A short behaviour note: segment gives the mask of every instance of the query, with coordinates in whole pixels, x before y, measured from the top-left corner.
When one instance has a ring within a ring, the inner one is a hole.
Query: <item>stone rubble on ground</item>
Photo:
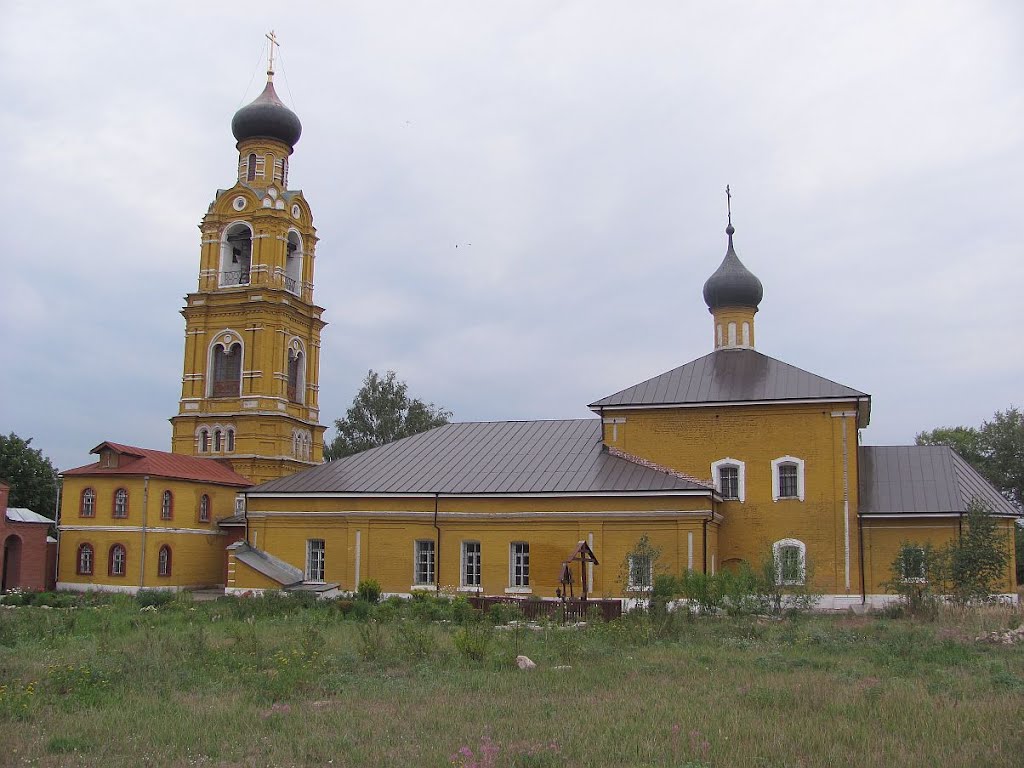
[[[521,670],[526,670],[535,669],[537,665],[531,659],[524,655],[520,655],[516,657],[517,666]]]
[[[1024,624],[1015,629],[1003,630],[999,630],[977,636],[975,641],[982,642],[997,643],[1011,645],[1020,642],[1024,642]]]

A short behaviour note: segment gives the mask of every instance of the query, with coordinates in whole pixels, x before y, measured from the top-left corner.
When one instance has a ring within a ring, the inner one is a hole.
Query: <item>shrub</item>
[[[381,588],[379,582],[374,579],[365,579],[360,581],[357,587],[357,598],[372,604],[378,603],[381,596]]]
[[[493,628],[489,625],[481,623],[473,623],[460,628],[453,634],[453,644],[460,655],[469,660],[479,662],[486,659],[493,637]]]
[[[398,623],[396,639],[399,650],[408,657],[414,659],[422,659],[431,655],[435,651],[437,644],[432,625],[417,621],[403,620]]]
[[[513,621],[521,620],[524,618],[523,613],[519,606],[513,603],[496,603],[491,605],[486,615],[488,619],[494,625],[507,624]]]

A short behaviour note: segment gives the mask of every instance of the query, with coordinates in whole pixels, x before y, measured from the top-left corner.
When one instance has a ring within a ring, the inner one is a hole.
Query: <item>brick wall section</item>
[[[48,526],[40,523],[21,523],[8,520],[6,515],[9,496],[9,487],[0,483],[0,573],[5,575],[4,584],[7,589],[17,588],[36,591],[41,591],[53,586],[53,571],[52,564],[55,558],[55,548],[47,545]],[[11,562],[6,562],[9,554]],[[54,551],[50,554],[51,547]]]

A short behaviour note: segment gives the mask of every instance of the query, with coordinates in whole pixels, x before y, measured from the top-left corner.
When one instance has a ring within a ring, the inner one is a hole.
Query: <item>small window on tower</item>
[[[255,153],[251,153],[248,157],[247,169],[247,173],[246,177],[247,181],[253,181],[256,177],[256,169],[257,157]]]

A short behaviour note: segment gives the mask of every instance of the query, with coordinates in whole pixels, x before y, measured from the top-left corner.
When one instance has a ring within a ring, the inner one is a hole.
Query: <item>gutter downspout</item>
[[[441,530],[438,521],[439,493],[434,492],[434,508],[433,525],[436,531],[435,573],[435,592],[439,595],[440,589],[441,548]]]
[[[56,588],[59,575],[60,549],[62,538],[60,525],[61,513],[62,489],[63,475],[58,473],[55,481],[57,493],[56,498],[54,519],[57,543],[57,550],[54,567],[54,587]]]
[[[842,474],[843,486],[844,534],[845,592],[849,594],[851,587],[850,537],[849,475],[848,464],[848,447],[847,418],[843,417],[841,421],[843,464]]]
[[[140,571],[139,586],[140,590],[144,587],[145,567],[146,541],[148,514],[148,497],[149,475],[144,476],[142,517],[141,536]]]

